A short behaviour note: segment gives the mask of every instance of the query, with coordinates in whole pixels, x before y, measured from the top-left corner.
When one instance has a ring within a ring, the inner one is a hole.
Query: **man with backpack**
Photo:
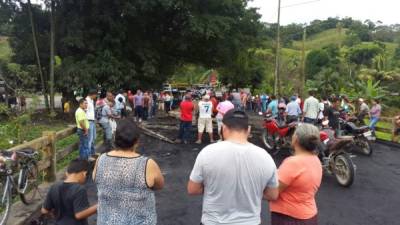
[[[41,210],[42,214],[52,214],[55,216],[57,225],[87,225],[88,223],[87,218],[96,213],[97,211],[97,204],[90,207],[87,194],[85,187],[82,184],[86,181],[86,177],[88,170],[89,164],[86,160],[76,159],[71,161],[67,169],[66,178],[64,181],[54,184],[50,189]]]

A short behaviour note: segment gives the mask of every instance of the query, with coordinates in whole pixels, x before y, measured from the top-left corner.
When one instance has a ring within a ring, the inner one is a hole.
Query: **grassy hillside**
[[[347,29],[343,29],[343,30],[341,35],[339,39],[339,34],[338,34],[336,29],[331,29],[324,31],[315,35],[308,37],[305,44],[306,52],[308,52],[311,50],[319,49],[330,44],[338,44],[340,39],[342,41],[346,38],[346,33]],[[389,56],[393,56],[398,45],[396,43],[384,42],[386,46],[387,53]],[[295,50],[301,51],[302,47],[302,41],[294,41],[293,43],[292,50],[297,51]],[[365,42],[363,43],[367,43],[369,42]]]
[[[11,49],[8,42],[8,38],[6,37],[4,37],[0,36],[0,59],[9,60],[9,59],[11,55]]]
[[[387,53],[392,56],[395,54],[395,49],[396,49],[398,45],[395,43],[384,42],[384,43],[386,46]]]
[[[331,29],[327,30],[307,38],[305,45],[306,50],[318,49],[330,44],[336,44],[340,41],[343,41],[345,38],[347,29],[343,29],[341,33],[340,38],[336,29]],[[299,50],[303,49],[302,48],[302,41],[294,41],[293,44],[293,48]]]

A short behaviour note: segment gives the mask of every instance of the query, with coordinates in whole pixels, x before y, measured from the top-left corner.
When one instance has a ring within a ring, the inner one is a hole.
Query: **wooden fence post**
[[[45,170],[46,172],[46,178],[45,176],[46,181],[51,182],[55,181],[56,179],[56,165],[57,161],[56,156],[56,145],[55,147],[56,139],[56,132],[52,131],[45,131],[44,133],[43,131],[43,136],[47,137],[49,143],[48,144],[44,150],[45,155],[45,159],[50,161],[50,163],[49,167]]]

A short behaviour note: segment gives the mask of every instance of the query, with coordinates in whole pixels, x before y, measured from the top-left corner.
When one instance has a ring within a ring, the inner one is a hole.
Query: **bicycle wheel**
[[[11,196],[10,187],[8,187],[9,183],[7,181],[7,177],[4,177],[4,176],[0,178],[1,179],[0,182],[0,225],[5,225],[7,221],[10,212],[11,204]]]
[[[36,164],[36,163],[31,162],[25,167],[20,171],[19,184],[18,183],[19,189],[19,194],[22,202],[27,205],[32,203],[35,199],[35,198],[38,193],[39,177],[38,168]]]

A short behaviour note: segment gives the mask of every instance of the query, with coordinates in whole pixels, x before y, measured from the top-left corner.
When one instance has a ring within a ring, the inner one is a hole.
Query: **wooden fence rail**
[[[391,125],[384,127],[380,127],[379,124],[379,122],[376,127],[376,131],[384,133],[390,134],[391,138],[392,138],[394,127],[394,119],[392,118],[385,117],[381,117],[380,120],[380,122],[385,122]]]
[[[25,148],[32,148],[38,151],[42,157],[38,164],[39,172],[44,172],[44,176],[46,180],[50,182],[55,181],[56,175],[57,162],[65,158],[70,153],[78,148],[79,142],[74,143],[61,150],[57,151],[56,146],[56,142],[63,139],[76,134],[76,127],[70,127],[63,130],[57,132],[53,131],[49,131],[43,132],[42,137],[33,140],[14,147],[9,149],[8,151],[16,151],[21,150]]]

